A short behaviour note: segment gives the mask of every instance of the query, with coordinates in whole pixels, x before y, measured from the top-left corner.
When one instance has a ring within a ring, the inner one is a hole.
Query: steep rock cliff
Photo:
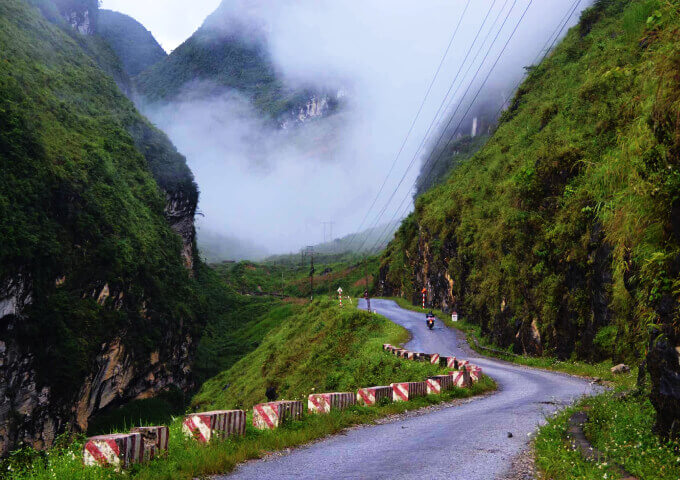
[[[21,0],[8,0],[0,4],[0,171],[0,331],[0,456],[23,442],[40,449],[49,446],[59,432],[85,430],[90,417],[104,408],[153,395],[169,386],[187,390],[192,387],[191,365],[195,342],[207,311],[195,278],[193,218],[199,193],[185,161],[167,138],[140,116],[101,65],[116,65],[115,56],[102,61],[112,51],[93,47],[96,37],[79,33],[84,23],[62,22],[58,14],[66,1],[56,6],[46,0],[35,1],[40,11]]]
[[[562,358],[640,362],[649,348],[648,367],[653,382],[652,399],[658,413],[658,432],[677,436],[679,377],[680,289],[680,119],[678,2],[630,2],[622,0],[598,0],[552,54],[529,74],[487,144],[472,158],[457,165],[444,183],[418,197],[414,213],[405,221],[383,256],[378,287],[386,294],[406,296],[418,304],[422,287],[428,288],[428,303],[454,311],[480,326],[483,334],[501,346],[532,354],[546,353]]]

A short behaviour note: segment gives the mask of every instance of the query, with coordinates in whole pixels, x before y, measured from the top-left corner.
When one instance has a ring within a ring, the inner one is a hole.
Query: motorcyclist
[[[426,318],[426,322],[429,329],[432,330],[434,326],[434,323],[435,317],[432,311],[431,310],[427,313]]]

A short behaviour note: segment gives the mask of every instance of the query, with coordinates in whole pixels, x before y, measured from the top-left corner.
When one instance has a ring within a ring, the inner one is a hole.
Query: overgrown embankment
[[[383,317],[350,307],[340,308],[333,302],[322,300],[308,305],[282,304],[260,317],[259,323],[267,324],[269,329],[258,347],[225,372],[206,382],[192,403],[196,410],[243,407],[248,411],[254,403],[265,401],[266,386],[275,386],[281,399],[304,399],[308,393],[336,390],[353,390],[359,387],[388,384],[396,381],[423,380],[426,376],[443,373],[443,369],[431,364],[401,359],[382,350],[382,343],[397,344],[407,339],[407,331]],[[300,421],[291,422],[274,431],[259,431],[252,427],[250,413],[245,437],[211,441],[207,446],[183,435],[180,417],[170,423],[170,444],[167,456],[144,465],[137,465],[130,472],[116,473],[111,469],[83,468],[81,459],[82,439],[56,448],[43,455],[27,449],[17,453],[7,465],[15,471],[12,477],[21,480],[40,480],[54,478],[67,478],[75,480],[100,478],[115,479],[190,479],[198,476],[228,472],[241,462],[262,456],[270,452],[300,445],[357,424],[370,423],[382,417],[492,390],[495,384],[487,377],[483,377],[469,389],[454,389],[438,395],[429,395],[406,402],[390,403],[371,407],[355,406],[325,415],[307,415]]]
[[[440,368],[426,363],[406,362],[382,352],[382,343],[399,344],[407,339],[407,331],[381,316],[373,315],[349,306],[341,309],[333,302],[322,300],[304,306],[289,304],[273,310],[270,315],[281,320],[264,338],[258,348],[241,359],[229,369],[206,382],[192,401],[192,406],[204,410],[240,407],[248,408],[255,404],[266,400],[265,389],[273,385],[281,398],[300,399],[315,391],[351,391],[361,387],[387,384],[397,381],[419,381],[429,375],[437,374]]]
[[[600,0],[582,14],[581,21],[543,63],[532,68],[487,144],[472,158],[455,169],[445,183],[418,197],[415,212],[405,221],[383,256],[380,277],[385,295],[403,296],[419,303],[421,288],[428,289],[428,302],[447,311],[456,310],[496,345],[513,348],[516,353],[545,354],[564,359],[605,360],[639,362],[650,347],[649,368],[653,382],[652,399],[662,411],[678,411],[678,398],[658,389],[662,382],[677,383],[680,373],[676,346],[680,345],[678,293],[680,289],[680,112],[680,3],[667,0]],[[671,431],[672,415],[659,415],[659,431]]]

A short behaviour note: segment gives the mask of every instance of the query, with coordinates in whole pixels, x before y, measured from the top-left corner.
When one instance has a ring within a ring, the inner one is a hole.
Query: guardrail
[[[357,404],[370,406],[386,402],[408,401],[425,395],[438,394],[455,387],[466,388],[481,378],[482,369],[456,357],[447,357],[434,353],[415,352],[383,343],[383,350],[408,360],[425,362],[454,369],[446,375],[431,376],[420,382],[395,382],[387,386],[377,386],[361,388],[354,392],[315,393],[308,396],[308,412],[314,414],[327,414],[334,410],[341,410]],[[147,462],[165,454],[168,450],[170,432],[167,426],[134,427],[129,433],[121,433],[91,437],[86,440],[83,451],[83,464],[90,466],[108,466],[118,470],[128,468],[137,463]],[[183,433],[201,443],[209,443],[214,439],[245,435],[246,413],[242,410],[218,410],[186,414],[182,426]],[[305,413],[302,401],[281,401],[257,404],[253,407],[252,420],[254,427],[261,430],[278,428],[287,422],[301,419]]]

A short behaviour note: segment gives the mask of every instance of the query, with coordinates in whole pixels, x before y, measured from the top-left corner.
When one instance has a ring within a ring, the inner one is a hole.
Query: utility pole
[[[367,259],[364,259],[364,263],[365,283],[365,299],[367,303],[367,309],[370,313],[371,311],[370,302],[369,289],[368,280],[367,263]]]
[[[333,226],[336,222],[332,221],[326,222],[320,222],[323,224],[324,228],[324,243],[326,243],[327,242],[326,231],[326,227],[328,224],[330,234],[328,238],[329,238],[328,242],[332,244],[333,240]]]
[[[315,270],[314,269],[314,247],[312,246],[308,246],[307,249],[310,254],[310,271],[309,275],[310,279],[310,301],[313,301],[313,295],[314,291],[313,282],[313,278]]]

